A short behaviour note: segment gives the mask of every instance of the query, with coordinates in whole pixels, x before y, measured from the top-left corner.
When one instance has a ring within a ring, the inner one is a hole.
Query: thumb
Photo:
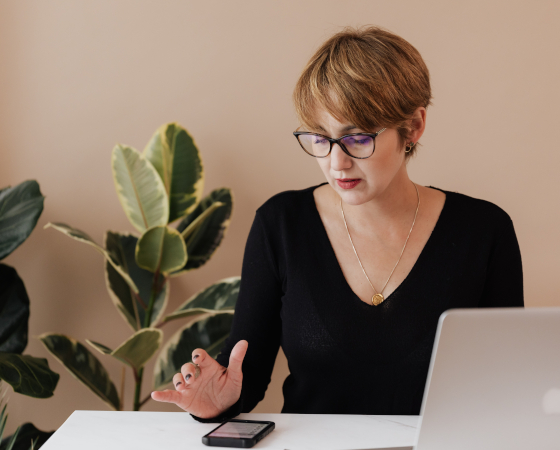
[[[177,404],[182,401],[182,396],[178,391],[174,390],[165,390],[163,391],[153,391],[151,394],[152,399],[161,402],[173,403]]]
[[[245,340],[241,340],[234,346],[231,352],[229,360],[228,371],[229,374],[233,379],[235,381],[241,382],[242,378],[242,364],[247,351],[248,346],[248,342]]]

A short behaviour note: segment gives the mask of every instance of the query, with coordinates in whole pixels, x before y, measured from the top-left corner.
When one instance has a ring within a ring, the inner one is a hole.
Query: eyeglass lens
[[[343,138],[341,142],[351,155],[360,158],[368,157],[373,153],[374,147],[374,140],[371,136],[363,135],[354,135]],[[305,151],[314,156],[323,157],[329,153],[330,147],[330,142],[322,136],[313,134],[309,134],[307,135],[299,135],[298,138]]]

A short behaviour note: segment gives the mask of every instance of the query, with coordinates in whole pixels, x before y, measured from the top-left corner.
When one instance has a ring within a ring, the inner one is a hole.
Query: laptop
[[[394,448],[390,450],[510,450],[519,449],[560,450],[560,308],[490,308],[480,309],[449,310],[440,316],[421,412],[422,417],[416,447]]]

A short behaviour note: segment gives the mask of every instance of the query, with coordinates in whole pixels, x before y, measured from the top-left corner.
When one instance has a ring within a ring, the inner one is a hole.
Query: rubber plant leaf
[[[109,252],[99,245],[86,233],[63,223],[47,223],[44,227],[44,229],[53,228],[74,239],[80,242],[87,244],[91,246],[105,257],[105,258],[121,276],[135,293],[139,292],[138,288],[126,271],[118,264]]]
[[[201,222],[197,224],[196,229],[191,231],[186,237],[186,243],[189,255],[188,261],[180,271],[172,275],[174,276],[185,271],[192,270],[200,267],[208,261],[222,241],[229,226],[233,205],[233,197],[230,189],[226,188],[221,188],[213,191],[200,202],[194,211],[182,220],[177,227],[178,231],[185,234],[191,224],[196,223],[197,219],[205,214],[207,210],[213,208],[216,203],[222,204]]]
[[[169,199],[169,223],[184,216],[192,211],[201,199],[204,186],[204,170],[200,154],[193,139],[185,129],[176,123],[170,123],[162,126],[157,130],[145,148],[144,155],[152,164],[160,175]]]
[[[18,275],[15,269],[0,263],[0,352],[5,352],[21,354],[27,345],[28,337],[29,299],[23,282]]]
[[[233,314],[219,314],[213,316],[207,317],[187,325],[176,332],[164,345],[157,358],[154,368],[154,389],[157,390],[161,389],[172,381],[173,376],[180,371],[182,365],[191,360],[193,351],[197,348],[202,348],[206,350],[211,357],[215,358],[221,349],[230,332],[233,319]]]
[[[38,429],[31,423],[25,423],[19,427],[19,431],[14,441],[14,444],[12,450],[30,450],[30,442],[34,442],[33,449],[39,449],[54,433],[54,431],[49,432],[45,432]],[[11,436],[4,439],[0,445],[0,450],[8,450],[7,443]]]
[[[138,266],[152,272],[157,272],[165,274],[175,271],[184,266],[187,260],[187,251],[185,243],[178,231],[172,228],[165,226],[157,226],[146,231],[142,236],[138,242],[135,255]]]
[[[159,329],[146,328],[138,331],[118,347],[117,349],[113,350],[101,344],[87,340],[90,345],[102,354],[109,355],[126,364],[137,371],[144,366],[149,359],[155,354],[161,345],[163,334]]]
[[[138,294],[134,293],[126,281],[113,267],[108,261],[105,265],[105,279],[110,296],[118,310],[134,331],[139,330],[144,322],[147,307],[150,298],[154,275],[153,273],[138,266],[135,259],[135,254],[138,238],[129,234],[124,234],[108,231],[105,237],[105,247],[115,261],[132,280],[138,288]],[[156,324],[165,311],[169,295],[169,281],[160,273],[157,282],[161,288],[155,300],[150,324]]]
[[[23,182],[16,186],[5,188],[0,191],[0,260],[7,256],[26,240],[33,230],[43,210],[44,198],[40,191],[39,184],[34,180],[29,180]]]
[[[61,334],[46,334],[39,336],[39,338],[51,354],[76,378],[113,409],[118,410],[120,405],[119,398],[117,391],[106,370],[96,357],[84,346],[76,340]]]
[[[187,300],[171,314],[164,318],[163,322],[199,314],[214,314],[226,312],[233,314],[236,302],[238,297],[241,277],[230,277],[222,280],[198,292]]]
[[[112,155],[112,168],[114,182],[119,199],[126,215],[132,224],[140,233],[152,227],[167,224],[169,215],[169,203],[163,182],[152,164],[141,154],[133,148],[121,145],[117,145],[114,149]]]
[[[22,355],[11,353],[0,352],[0,378],[12,386],[14,391],[31,397],[40,398],[48,398],[52,396],[59,379],[59,375],[51,370],[46,359],[42,358],[37,358],[27,355]]]

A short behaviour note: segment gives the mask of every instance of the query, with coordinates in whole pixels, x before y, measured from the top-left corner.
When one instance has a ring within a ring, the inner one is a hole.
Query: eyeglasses
[[[333,139],[323,135],[308,132],[296,131],[293,133],[303,150],[308,154],[314,157],[319,158],[327,157],[330,153],[334,144],[338,144],[344,152],[352,158],[361,159],[369,158],[374,152],[375,148],[375,138],[387,128],[383,128],[375,133],[357,133],[345,135],[337,139]]]

